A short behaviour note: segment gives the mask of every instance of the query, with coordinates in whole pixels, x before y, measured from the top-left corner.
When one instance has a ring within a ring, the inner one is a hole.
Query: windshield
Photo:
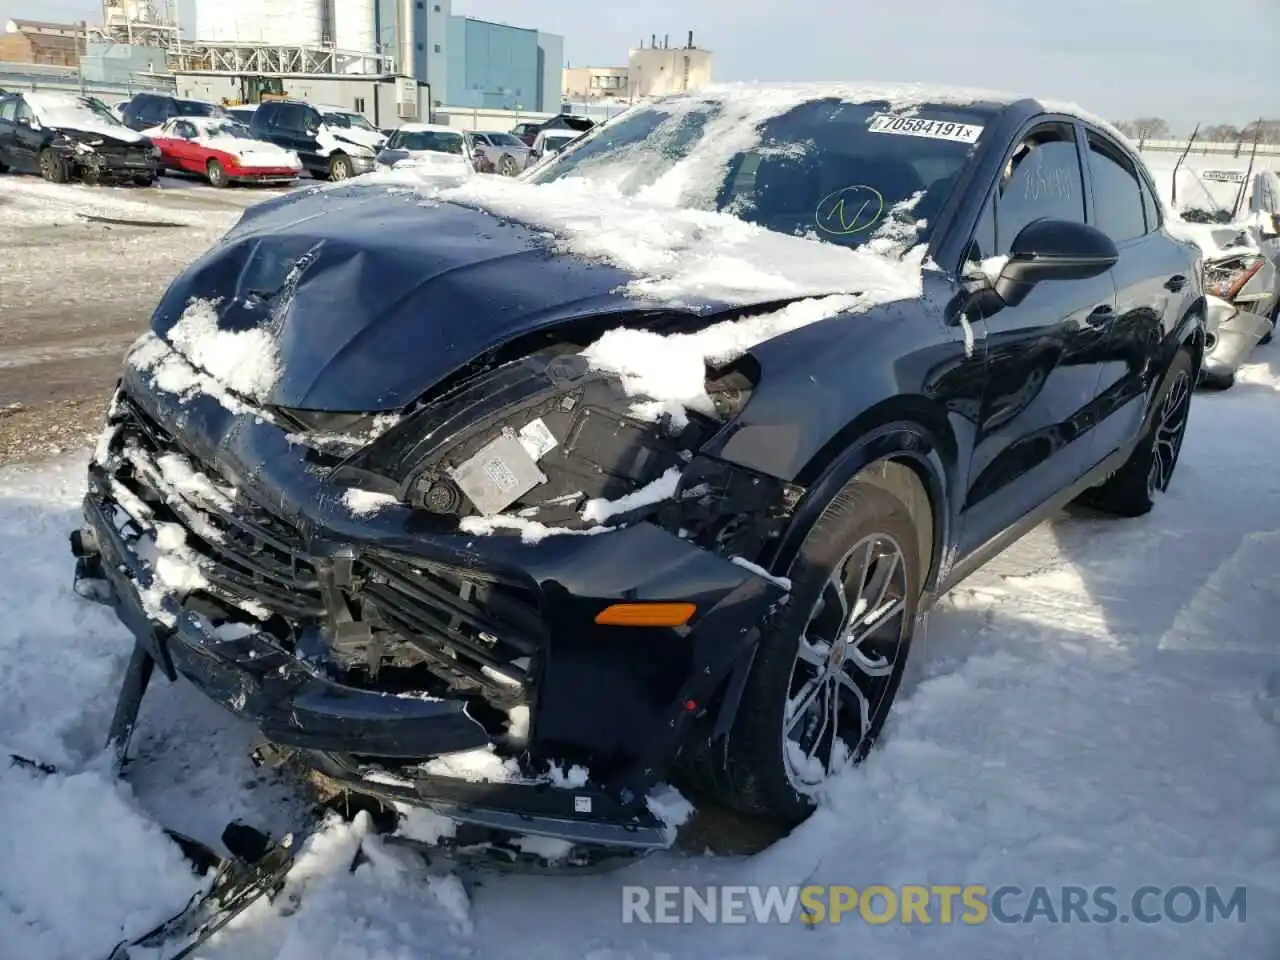
[[[114,113],[96,98],[53,94],[31,93],[24,96],[42,124],[53,127],[81,128],[87,124],[93,127],[108,127],[114,129],[128,129]]]
[[[178,100],[176,104],[178,115],[183,116],[208,117],[222,117],[228,114],[218,105],[206,102],[190,100]]]
[[[695,208],[720,210],[774,231],[813,237],[853,248],[888,231],[907,246],[928,242],[932,225],[993,111],[988,108],[922,104],[909,117],[888,113],[889,103],[850,103],[834,98],[808,101],[765,120],[757,128],[726,113],[726,103],[704,98],[682,98],[635,108],[585,136],[572,150],[529,172],[527,179],[538,184],[575,176],[605,184],[628,196],[649,196]],[[732,103],[734,114],[744,109],[742,104]]]
[[[415,131],[397,130],[387,145],[388,149],[445,153],[463,155],[463,139],[461,134],[443,131]]]
[[[328,112],[323,114],[323,120],[328,125],[345,129],[359,129],[376,132],[371,123],[362,115],[357,113],[337,112]]]
[[[241,139],[253,139],[248,127],[236,120],[218,120],[203,125],[201,132],[206,137],[227,137]]]
[[[484,132],[480,135],[488,139],[490,143],[496,146],[508,146],[525,147],[524,142],[514,135],[507,133]]]

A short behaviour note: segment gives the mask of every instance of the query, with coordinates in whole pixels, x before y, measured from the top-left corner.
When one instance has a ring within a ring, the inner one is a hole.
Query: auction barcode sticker
[[[969,143],[975,143],[984,129],[981,125],[975,125],[886,114],[877,114],[872,117],[868,128],[869,132],[912,136]]]

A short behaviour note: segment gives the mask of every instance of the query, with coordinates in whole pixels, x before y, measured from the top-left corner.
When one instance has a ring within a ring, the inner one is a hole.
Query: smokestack
[[[694,49],[694,34],[691,29],[688,33],[688,39],[687,43],[688,49]]]
[[[655,49],[657,48],[656,39],[656,33],[651,35],[651,47]]]
[[[400,0],[397,4],[397,38],[399,51],[397,58],[398,73],[411,78],[416,78],[416,74],[414,34],[414,0]]]
[[[669,49],[669,34],[664,36],[664,40],[663,49]]]

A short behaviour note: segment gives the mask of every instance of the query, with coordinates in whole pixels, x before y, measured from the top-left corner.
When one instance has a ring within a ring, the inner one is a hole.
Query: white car
[[[571,143],[584,135],[582,131],[559,129],[555,129],[540,132],[535,139],[531,152],[531,156],[535,161],[558,153]]]
[[[409,123],[395,130],[377,157],[378,169],[412,170],[449,176],[468,176],[475,172],[475,157],[463,131],[449,126],[423,123]]]

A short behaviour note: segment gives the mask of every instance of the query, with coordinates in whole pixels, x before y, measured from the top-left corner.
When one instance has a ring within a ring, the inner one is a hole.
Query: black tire
[[[38,161],[40,173],[45,180],[52,183],[67,183],[71,177],[70,167],[66,160],[55,151],[49,148],[45,148],[40,152]]]
[[[230,182],[224,167],[218,159],[210,159],[207,164],[206,169],[206,176],[212,186],[219,189],[226,188]]]
[[[0,161],[0,175],[8,173],[10,168],[6,163]]]
[[[518,165],[514,158],[509,153],[504,153],[499,160],[498,171],[502,176],[514,177],[519,171]]]
[[[1197,386],[1211,391],[1224,391],[1229,389],[1235,384],[1235,376],[1234,372],[1221,373],[1202,370],[1198,382]]]
[[[1138,517],[1150,512],[1158,495],[1166,491],[1177,465],[1189,415],[1194,385],[1192,381],[1193,362],[1189,350],[1183,346],[1177,353],[1166,374],[1155,404],[1156,413],[1145,434],[1124,465],[1101,485],[1088,491],[1079,498],[1079,502],[1102,512],[1124,517]]]
[[[343,181],[351,178],[354,174],[354,167],[349,157],[343,154],[335,154],[330,160],[328,170],[327,179],[331,181]]]
[[[150,175],[136,176],[133,181],[136,186],[143,187],[151,187],[156,183],[157,177]]]
[[[855,479],[834,497],[805,538],[789,571],[793,586],[790,599],[760,641],[728,742],[724,769],[711,778],[721,801],[745,813],[761,815],[787,825],[799,824],[814,810],[817,788],[837,767],[861,761],[878,738],[895,696],[905,668],[921,592],[922,568],[916,527],[905,504],[884,489]],[[871,610],[890,610],[872,627],[854,644],[831,644],[825,652],[811,639],[827,634],[840,639],[857,616],[858,603],[845,592],[850,617],[844,617],[830,583],[838,570],[858,566],[871,594],[878,590],[873,578],[886,572],[891,588]],[[809,752],[803,741],[809,736],[812,754],[826,769],[815,784],[798,785],[791,745],[784,746],[784,738],[805,727],[794,747]],[[783,730],[787,708],[824,675],[840,678],[807,709],[796,710],[790,730]],[[834,757],[834,739],[824,748],[831,715],[838,717],[832,729],[838,732],[841,723],[856,722],[859,738]],[[801,638],[805,638],[805,657],[827,659],[825,668],[801,659]],[[877,657],[873,660],[862,648],[868,640]],[[876,565],[863,566],[873,552],[880,557]],[[835,710],[827,714],[828,695],[835,697]],[[866,725],[858,701],[867,700]],[[849,685],[858,686],[861,693],[853,694]]]

